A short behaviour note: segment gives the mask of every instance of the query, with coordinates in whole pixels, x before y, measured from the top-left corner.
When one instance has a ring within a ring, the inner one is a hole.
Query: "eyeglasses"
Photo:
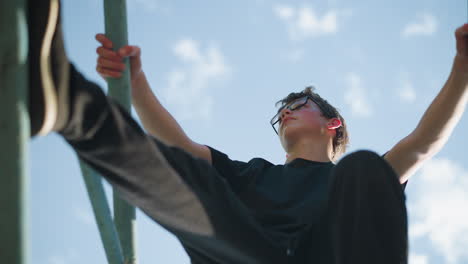
[[[294,101],[288,105],[284,106],[279,109],[277,114],[271,119],[270,123],[277,135],[281,124],[281,117],[283,109],[288,109],[292,111],[294,111],[298,110],[307,104],[307,103],[309,99],[314,102],[315,102],[311,97],[307,96],[305,96]]]

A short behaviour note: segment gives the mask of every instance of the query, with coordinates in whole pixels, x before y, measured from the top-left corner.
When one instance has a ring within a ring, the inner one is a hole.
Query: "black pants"
[[[66,127],[60,132],[81,158],[108,180],[125,200],[144,211],[148,216],[179,238],[193,263],[261,263],[265,264],[280,263],[323,263],[406,263],[407,247],[407,233],[406,212],[403,193],[394,173],[382,158],[371,152],[358,152],[345,157],[334,169],[332,187],[330,191],[330,211],[324,222],[324,231],[329,233],[330,241],[322,241],[323,256],[307,253],[316,251],[307,249],[307,239],[300,245],[301,253],[294,257],[288,257],[283,249],[279,249],[266,239],[260,227],[232,191],[230,187],[210,164],[192,156],[180,149],[167,146],[145,133],[126,111],[106,96],[97,85],[86,80],[72,66],[71,79],[71,116]]]

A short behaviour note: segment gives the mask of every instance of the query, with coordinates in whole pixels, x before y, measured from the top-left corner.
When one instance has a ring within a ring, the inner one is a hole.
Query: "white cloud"
[[[175,45],[174,49],[174,53],[181,59],[188,62],[196,62],[202,60],[202,57],[197,42],[191,39],[185,39],[180,41]]]
[[[209,92],[210,89],[216,81],[225,80],[229,75],[231,70],[225,61],[224,55],[217,47],[211,46],[202,51],[198,42],[187,38],[176,43],[173,49],[174,54],[183,62],[183,67],[172,70],[169,74],[167,88],[164,95],[168,102],[175,107],[175,113],[179,119],[209,119],[211,115],[213,104],[213,99]]]
[[[367,92],[364,88],[362,84],[362,79],[358,74],[354,73],[349,73],[346,78],[347,88],[345,92],[345,96],[344,100],[351,108],[353,115],[360,117],[369,117],[373,114],[373,110],[367,97]]]
[[[279,18],[284,20],[288,20],[292,18],[295,14],[295,9],[289,6],[276,5],[278,6],[274,6],[274,11]]]
[[[420,172],[410,180],[412,185],[416,186],[418,190],[418,195],[413,202],[408,205],[412,223],[409,229],[411,239],[424,239],[430,241],[433,247],[433,250],[442,255],[445,259],[444,263],[461,263],[460,260],[468,260],[468,253],[465,248],[468,248],[468,211],[466,207],[468,203],[468,171],[459,165],[447,159],[434,159],[427,162]]]
[[[291,39],[297,41],[309,37],[336,33],[338,30],[338,10],[330,10],[321,17],[315,14],[314,9],[307,7],[303,7],[297,8],[286,5],[274,5],[273,10],[279,19],[285,22]]]
[[[428,264],[428,257],[425,255],[410,254],[409,259],[409,264]]]
[[[416,97],[416,93],[415,89],[413,85],[408,79],[403,79],[405,80],[401,80],[401,86],[398,90],[397,92],[399,97],[402,102],[411,103],[415,101]]]
[[[95,218],[92,212],[84,209],[82,208],[74,208],[74,210],[73,212],[75,217],[82,223],[86,225],[94,225],[95,223]]]
[[[412,22],[406,25],[402,31],[402,36],[406,37],[420,35],[432,35],[436,32],[438,25],[437,19],[432,15],[427,13],[425,14],[418,15],[418,20],[414,22]]]

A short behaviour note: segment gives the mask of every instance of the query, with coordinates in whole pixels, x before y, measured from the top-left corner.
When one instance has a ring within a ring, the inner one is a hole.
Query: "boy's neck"
[[[295,159],[300,158],[313,161],[322,162],[332,162],[331,152],[332,146],[331,142],[323,143],[325,142],[311,141],[303,141],[301,142],[297,142],[292,146],[289,149],[285,163],[286,164],[294,160]]]

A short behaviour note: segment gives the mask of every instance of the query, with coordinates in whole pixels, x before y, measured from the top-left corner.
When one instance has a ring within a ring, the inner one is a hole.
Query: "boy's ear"
[[[329,120],[327,124],[327,128],[331,130],[332,128],[333,130],[338,128],[342,126],[342,123],[340,119],[337,118],[333,118]]]

